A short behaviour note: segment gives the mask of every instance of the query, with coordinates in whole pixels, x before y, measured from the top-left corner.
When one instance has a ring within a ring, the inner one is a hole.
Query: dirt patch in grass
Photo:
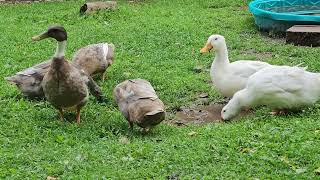
[[[277,32],[270,31],[268,32],[264,31],[260,31],[260,35],[266,39],[268,41],[281,44],[285,44],[286,42],[285,33]]]
[[[171,124],[178,125],[178,126],[190,124],[198,124],[215,123],[219,123],[223,122],[221,118],[221,111],[225,104],[211,104],[213,105],[204,106],[200,106],[193,108],[184,108],[180,110],[176,113],[176,119],[170,121]],[[231,121],[238,120],[243,117],[247,116],[252,113],[251,109],[250,111],[243,111],[235,118]]]

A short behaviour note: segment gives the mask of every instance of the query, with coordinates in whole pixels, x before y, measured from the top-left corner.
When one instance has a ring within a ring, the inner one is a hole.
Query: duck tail
[[[300,63],[294,66],[300,68],[304,70],[307,70],[308,68],[308,66],[301,66],[305,63],[301,62],[303,63]]]
[[[156,110],[149,112],[144,115],[144,118],[147,118],[152,126],[159,124],[159,123],[165,119],[165,111],[163,109],[160,109]]]
[[[19,84],[19,83],[16,77],[15,79],[15,76],[11,76],[9,77],[5,77],[4,79],[9,82],[13,84]]]
[[[158,109],[153,111],[152,111],[145,114],[145,115],[150,116],[160,113],[163,113],[165,111],[162,109]]]
[[[115,45],[112,43],[108,43],[110,44],[106,43],[107,44],[113,49],[114,50],[115,49]]]

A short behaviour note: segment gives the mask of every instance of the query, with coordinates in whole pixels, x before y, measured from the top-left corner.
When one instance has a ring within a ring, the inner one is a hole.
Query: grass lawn
[[[0,77],[4,77],[47,59],[53,55],[56,45],[54,40],[45,40],[37,43],[31,41],[31,37],[45,30],[52,24],[62,24],[68,31],[67,59],[71,59],[73,52],[79,48],[88,44],[102,42],[113,42],[116,46],[116,61],[108,70],[108,80],[104,83],[97,81],[110,101],[102,105],[98,104],[93,97],[82,112],[82,122],[79,126],[74,122],[75,114],[67,115],[68,122],[60,122],[56,110],[46,101],[31,101],[23,97],[15,87],[2,80],[0,86],[0,178],[15,179],[44,179],[48,176],[58,177],[62,179],[136,179],[140,178],[161,179],[178,176],[182,179],[211,179],[215,178],[234,179],[311,179],[320,178],[314,171],[320,167],[320,104],[308,109],[301,113],[275,117],[269,114],[268,108],[258,108],[254,114],[235,122],[177,127],[163,123],[144,136],[135,128],[134,134],[129,134],[128,124],[112,99],[112,89],[119,83],[129,78],[143,78],[150,81],[168,109],[167,121],[174,118],[175,110],[181,106],[191,106],[197,99],[197,93],[208,92],[211,103],[223,99],[212,86],[208,72],[194,73],[193,68],[200,64],[209,70],[213,57],[212,53],[202,56],[198,53],[210,34],[219,33],[226,37],[230,61],[238,59],[258,59],[274,64],[296,65],[303,62],[310,71],[320,71],[320,48],[297,47],[285,44],[283,40],[275,40],[260,34],[254,26],[253,18],[247,10],[243,10],[243,1],[200,0],[154,1],[135,3],[119,2],[117,11],[101,11],[95,14],[79,17],[78,12],[83,1],[52,2],[44,3],[9,5],[0,5],[0,67]],[[128,137],[130,144],[125,144],[119,140]],[[189,136],[189,132],[196,132],[195,136]]]

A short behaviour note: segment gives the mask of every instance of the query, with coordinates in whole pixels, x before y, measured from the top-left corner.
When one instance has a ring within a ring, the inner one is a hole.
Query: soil
[[[173,122],[172,120],[171,123],[179,126],[183,125],[192,124],[197,124],[216,123],[220,123],[224,121],[221,118],[221,111],[224,106],[224,104],[215,104],[206,106],[201,106],[194,108],[184,108],[177,112],[176,114],[176,118]],[[247,116],[253,112],[251,110],[247,111],[242,111],[238,116],[233,119],[231,121],[238,120],[243,117]]]

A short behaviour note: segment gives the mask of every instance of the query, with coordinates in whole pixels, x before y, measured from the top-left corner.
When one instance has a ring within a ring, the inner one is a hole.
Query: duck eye
[[[226,110],[223,110],[223,112],[226,112]]]
[[[218,38],[213,39],[216,40],[218,40]]]

